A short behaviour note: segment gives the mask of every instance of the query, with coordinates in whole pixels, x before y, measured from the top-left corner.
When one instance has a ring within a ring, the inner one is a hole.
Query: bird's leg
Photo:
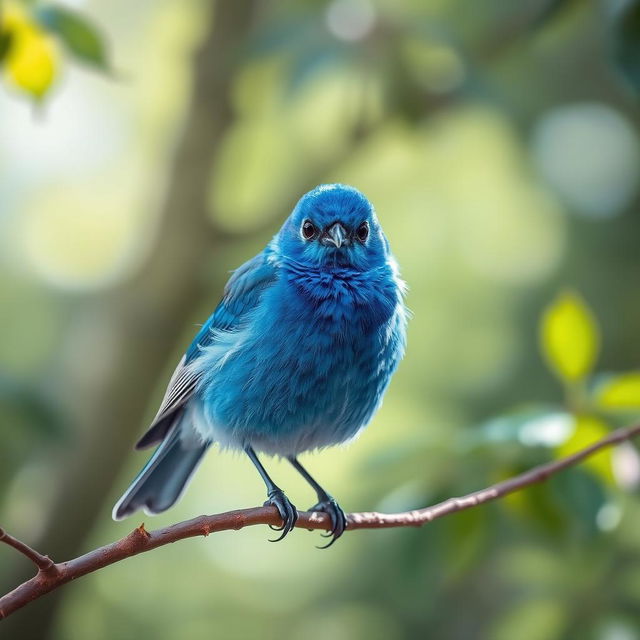
[[[276,507],[282,519],[283,523],[281,527],[273,528],[278,531],[282,531],[281,537],[271,541],[277,541],[281,540],[294,528],[298,515],[296,508],[289,500],[284,493],[272,480],[261,463],[252,447],[248,446],[244,450],[260,474],[266,486],[267,490],[268,500],[263,504],[266,506],[271,505]]]
[[[294,456],[287,458],[294,467],[305,479],[317,493],[318,503],[309,509],[315,511],[327,513],[330,518],[332,526],[331,531],[326,534],[326,537],[331,537],[332,539],[324,548],[331,546],[344,532],[347,526],[347,520],[344,512],[335,499],[322,488],[317,482],[299,462]]]

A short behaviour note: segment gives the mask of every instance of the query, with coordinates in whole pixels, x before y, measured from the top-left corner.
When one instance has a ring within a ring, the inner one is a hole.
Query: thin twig
[[[12,547],[21,553],[29,559],[35,564],[39,571],[48,572],[55,568],[55,563],[47,556],[41,554],[23,542],[8,534],[4,529],[0,528],[0,541]]]
[[[51,560],[0,530],[0,539],[25,555],[38,566],[38,574],[0,599],[0,620],[34,600],[70,581],[125,559],[183,539],[229,530],[236,530],[255,525],[281,525],[281,520],[275,507],[258,507],[199,517],[148,533],[142,524],[122,539],[66,562],[53,564]],[[640,434],[640,424],[615,430],[604,438],[572,455],[536,467],[515,477],[461,497],[451,498],[430,507],[395,514],[369,513],[349,513],[347,530],[420,526],[442,517],[494,500],[545,480],[550,476],[575,465],[603,449],[622,442]],[[311,530],[330,530],[330,520],[326,514],[314,512],[300,512],[296,527]]]

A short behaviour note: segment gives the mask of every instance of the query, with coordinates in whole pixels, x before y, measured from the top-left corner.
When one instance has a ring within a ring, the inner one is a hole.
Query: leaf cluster
[[[51,90],[60,76],[65,54],[78,61],[103,72],[110,72],[110,63],[105,39],[99,28],[79,12],[57,4],[9,0],[3,8],[0,17],[0,64],[5,80],[19,91],[26,94],[36,101],[41,101]]]

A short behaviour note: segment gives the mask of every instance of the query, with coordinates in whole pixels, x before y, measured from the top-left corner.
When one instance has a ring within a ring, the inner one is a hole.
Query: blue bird
[[[151,515],[164,511],[176,502],[210,444],[244,451],[256,467],[267,487],[267,505],[275,505],[282,519],[280,540],[294,527],[298,513],[282,490],[275,484],[259,460],[257,452],[286,457],[317,493],[318,502],[312,509],[330,515],[332,544],[346,529],[346,516],[334,498],[324,490],[297,460],[298,454],[353,440],[379,407],[390,379],[404,353],[407,314],[403,301],[404,284],[371,203],[357,189],[340,184],[320,185],[302,197],[278,233],[261,253],[238,268],[228,281],[221,302],[193,340],[173,374],[156,418],[135,448],[159,447],[113,509],[113,519],[121,519],[142,508]]]

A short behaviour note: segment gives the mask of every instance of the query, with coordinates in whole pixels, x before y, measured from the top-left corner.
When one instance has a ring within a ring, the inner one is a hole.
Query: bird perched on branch
[[[363,194],[348,185],[321,185],[302,197],[276,236],[262,252],[236,270],[226,286],[222,300],[196,336],[174,372],[157,415],[148,431],[135,446],[139,449],[157,445],[156,451],[113,509],[113,517],[120,520],[141,508],[153,515],[174,505],[210,444],[217,443],[224,447],[244,450],[264,480],[268,496],[267,503],[276,507],[283,521],[279,541],[294,527],[298,512],[259,461],[257,452],[286,457],[317,493],[318,503],[311,509],[329,514],[332,525],[330,545],[344,532],[347,518],[335,499],[320,486],[297,460],[298,454],[352,440],[371,419],[404,352],[406,315],[403,299],[404,284],[399,278],[397,266],[371,204]]]

